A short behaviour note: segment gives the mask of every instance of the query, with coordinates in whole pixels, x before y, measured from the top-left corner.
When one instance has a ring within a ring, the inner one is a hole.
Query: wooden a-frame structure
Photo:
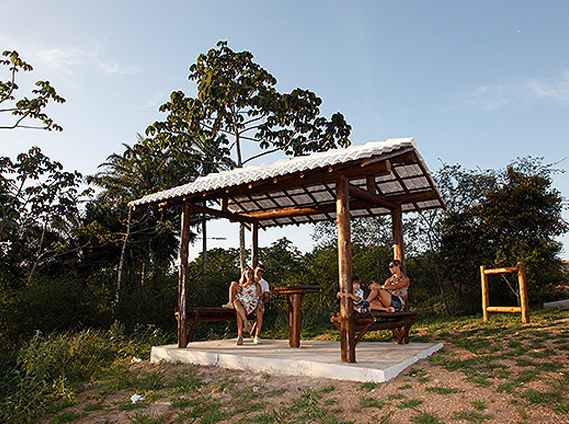
[[[187,330],[188,321],[187,314],[188,263],[190,214],[206,214],[242,223],[250,229],[252,238],[251,249],[251,262],[254,267],[258,261],[258,231],[263,228],[310,223],[327,220],[336,221],[338,230],[339,289],[352,291],[352,266],[350,220],[355,218],[391,215],[394,242],[393,257],[404,262],[402,214],[445,207],[434,181],[412,138],[403,138],[369,143],[270,163],[211,174],[197,179],[191,183],[149,195],[128,204],[133,208],[151,205],[182,205],[179,277],[178,347],[186,347],[188,343]],[[340,329],[342,362],[356,363],[354,332],[354,314],[352,302],[343,299],[340,306],[341,322]]]

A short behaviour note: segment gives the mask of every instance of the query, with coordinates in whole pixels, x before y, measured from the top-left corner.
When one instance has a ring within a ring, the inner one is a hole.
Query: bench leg
[[[392,333],[396,338],[398,344],[409,344],[409,333],[412,326],[416,320],[416,318],[406,319],[403,326],[396,328],[392,329]]]

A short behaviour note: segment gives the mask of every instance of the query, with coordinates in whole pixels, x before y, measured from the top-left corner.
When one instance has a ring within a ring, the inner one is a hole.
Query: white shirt
[[[261,278],[258,282],[261,287],[262,291],[262,293],[269,292],[270,292],[270,290],[269,283],[261,277]]]

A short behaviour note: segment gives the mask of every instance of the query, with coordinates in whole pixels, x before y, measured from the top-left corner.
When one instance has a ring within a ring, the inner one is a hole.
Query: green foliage
[[[65,99],[57,94],[55,88],[51,86],[50,81],[38,81],[34,84],[37,88],[32,89],[33,98],[29,98],[26,96],[18,99],[15,94],[20,88],[16,82],[16,76],[18,72],[29,72],[33,71],[33,67],[22,59],[17,51],[11,51],[5,50],[0,58],[0,70],[7,70],[9,75],[7,82],[0,79],[0,113],[5,113],[12,116],[12,122],[7,124],[0,124],[0,130],[20,128],[31,128],[51,131],[52,130],[61,131],[64,129],[54,122],[44,111],[49,102],[64,103]],[[29,120],[42,122],[39,126],[26,124]]]
[[[2,274],[8,273],[11,277],[10,287],[14,287],[26,280],[30,284],[34,270],[42,268],[51,270],[60,268],[77,259],[76,251],[77,247],[75,233],[79,218],[79,205],[81,198],[90,192],[79,190],[82,177],[78,172],[65,172],[61,163],[53,161],[42,153],[40,148],[34,147],[26,153],[20,153],[14,163],[9,157],[0,157],[0,199],[2,206],[0,210],[0,270]]]
[[[542,159],[529,157],[517,160],[501,171],[464,170],[458,165],[452,166],[446,165],[436,174],[437,182],[449,209],[440,221],[440,232],[432,259],[435,264],[433,277],[438,283],[446,309],[452,313],[479,310],[480,288],[479,266],[484,265],[488,267],[515,266],[520,261],[525,261],[529,285],[529,300],[538,303],[554,296],[553,287],[568,279],[563,276],[559,258],[560,244],[554,239],[568,230],[567,224],[562,217],[562,196],[552,185],[552,175],[558,171],[543,163]],[[514,288],[517,284],[507,281],[507,277],[499,277],[503,285],[491,281],[491,305],[518,304],[517,295]]]
[[[7,381],[5,386],[0,385],[0,422],[29,423],[40,414],[48,403],[73,400],[78,390],[87,382],[94,378],[102,376],[117,361],[124,361],[134,356],[141,357],[148,357],[150,347],[154,344],[164,344],[166,338],[163,333],[153,327],[138,327],[131,336],[125,335],[124,326],[117,324],[105,332],[89,329],[74,333],[53,334],[46,336],[39,332],[35,334],[27,345],[19,350],[16,363],[3,360],[0,367],[2,381]],[[139,383],[150,389],[157,387],[161,382],[151,375]]]
[[[191,133],[219,148],[233,143],[237,159],[234,165],[240,167],[258,155],[245,159],[242,155],[242,141],[256,143],[264,154],[279,150],[288,155],[296,155],[348,145],[351,128],[340,113],[333,114],[330,120],[320,116],[321,99],[308,90],[296,89],[289,93],[279,93],[275,88],[277,81],[269,72],[253,61],[253,55],[248,51],[234,52],[223,40],[205,54],[200,55],[195,63],[191,65],[189,79],[197,83],[197,98],[188,98],[180,91],[172,93],[170,102],[161,106],[161,111],[168,113],[166,121],[155,123],[148,128],[147,133],[168,141],[177,140],[180,134]],[[227,154],[230,150],[225,146],[222,153]]]

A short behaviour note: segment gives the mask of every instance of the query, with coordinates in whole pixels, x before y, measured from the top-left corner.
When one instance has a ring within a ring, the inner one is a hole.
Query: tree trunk
[[[129,236],[131,224],[131,214],[132,208],[129,207],[127,222],[127,227],[121,251],[118,270],[117,279],[117,284],[116,288],[115,301],[113,305],[112,311],[113,315],[114,315],[119,304],[120,300],[120,294],[122,282],[122,278],[124,262],[124,258],[126,249],[127,241]]]

